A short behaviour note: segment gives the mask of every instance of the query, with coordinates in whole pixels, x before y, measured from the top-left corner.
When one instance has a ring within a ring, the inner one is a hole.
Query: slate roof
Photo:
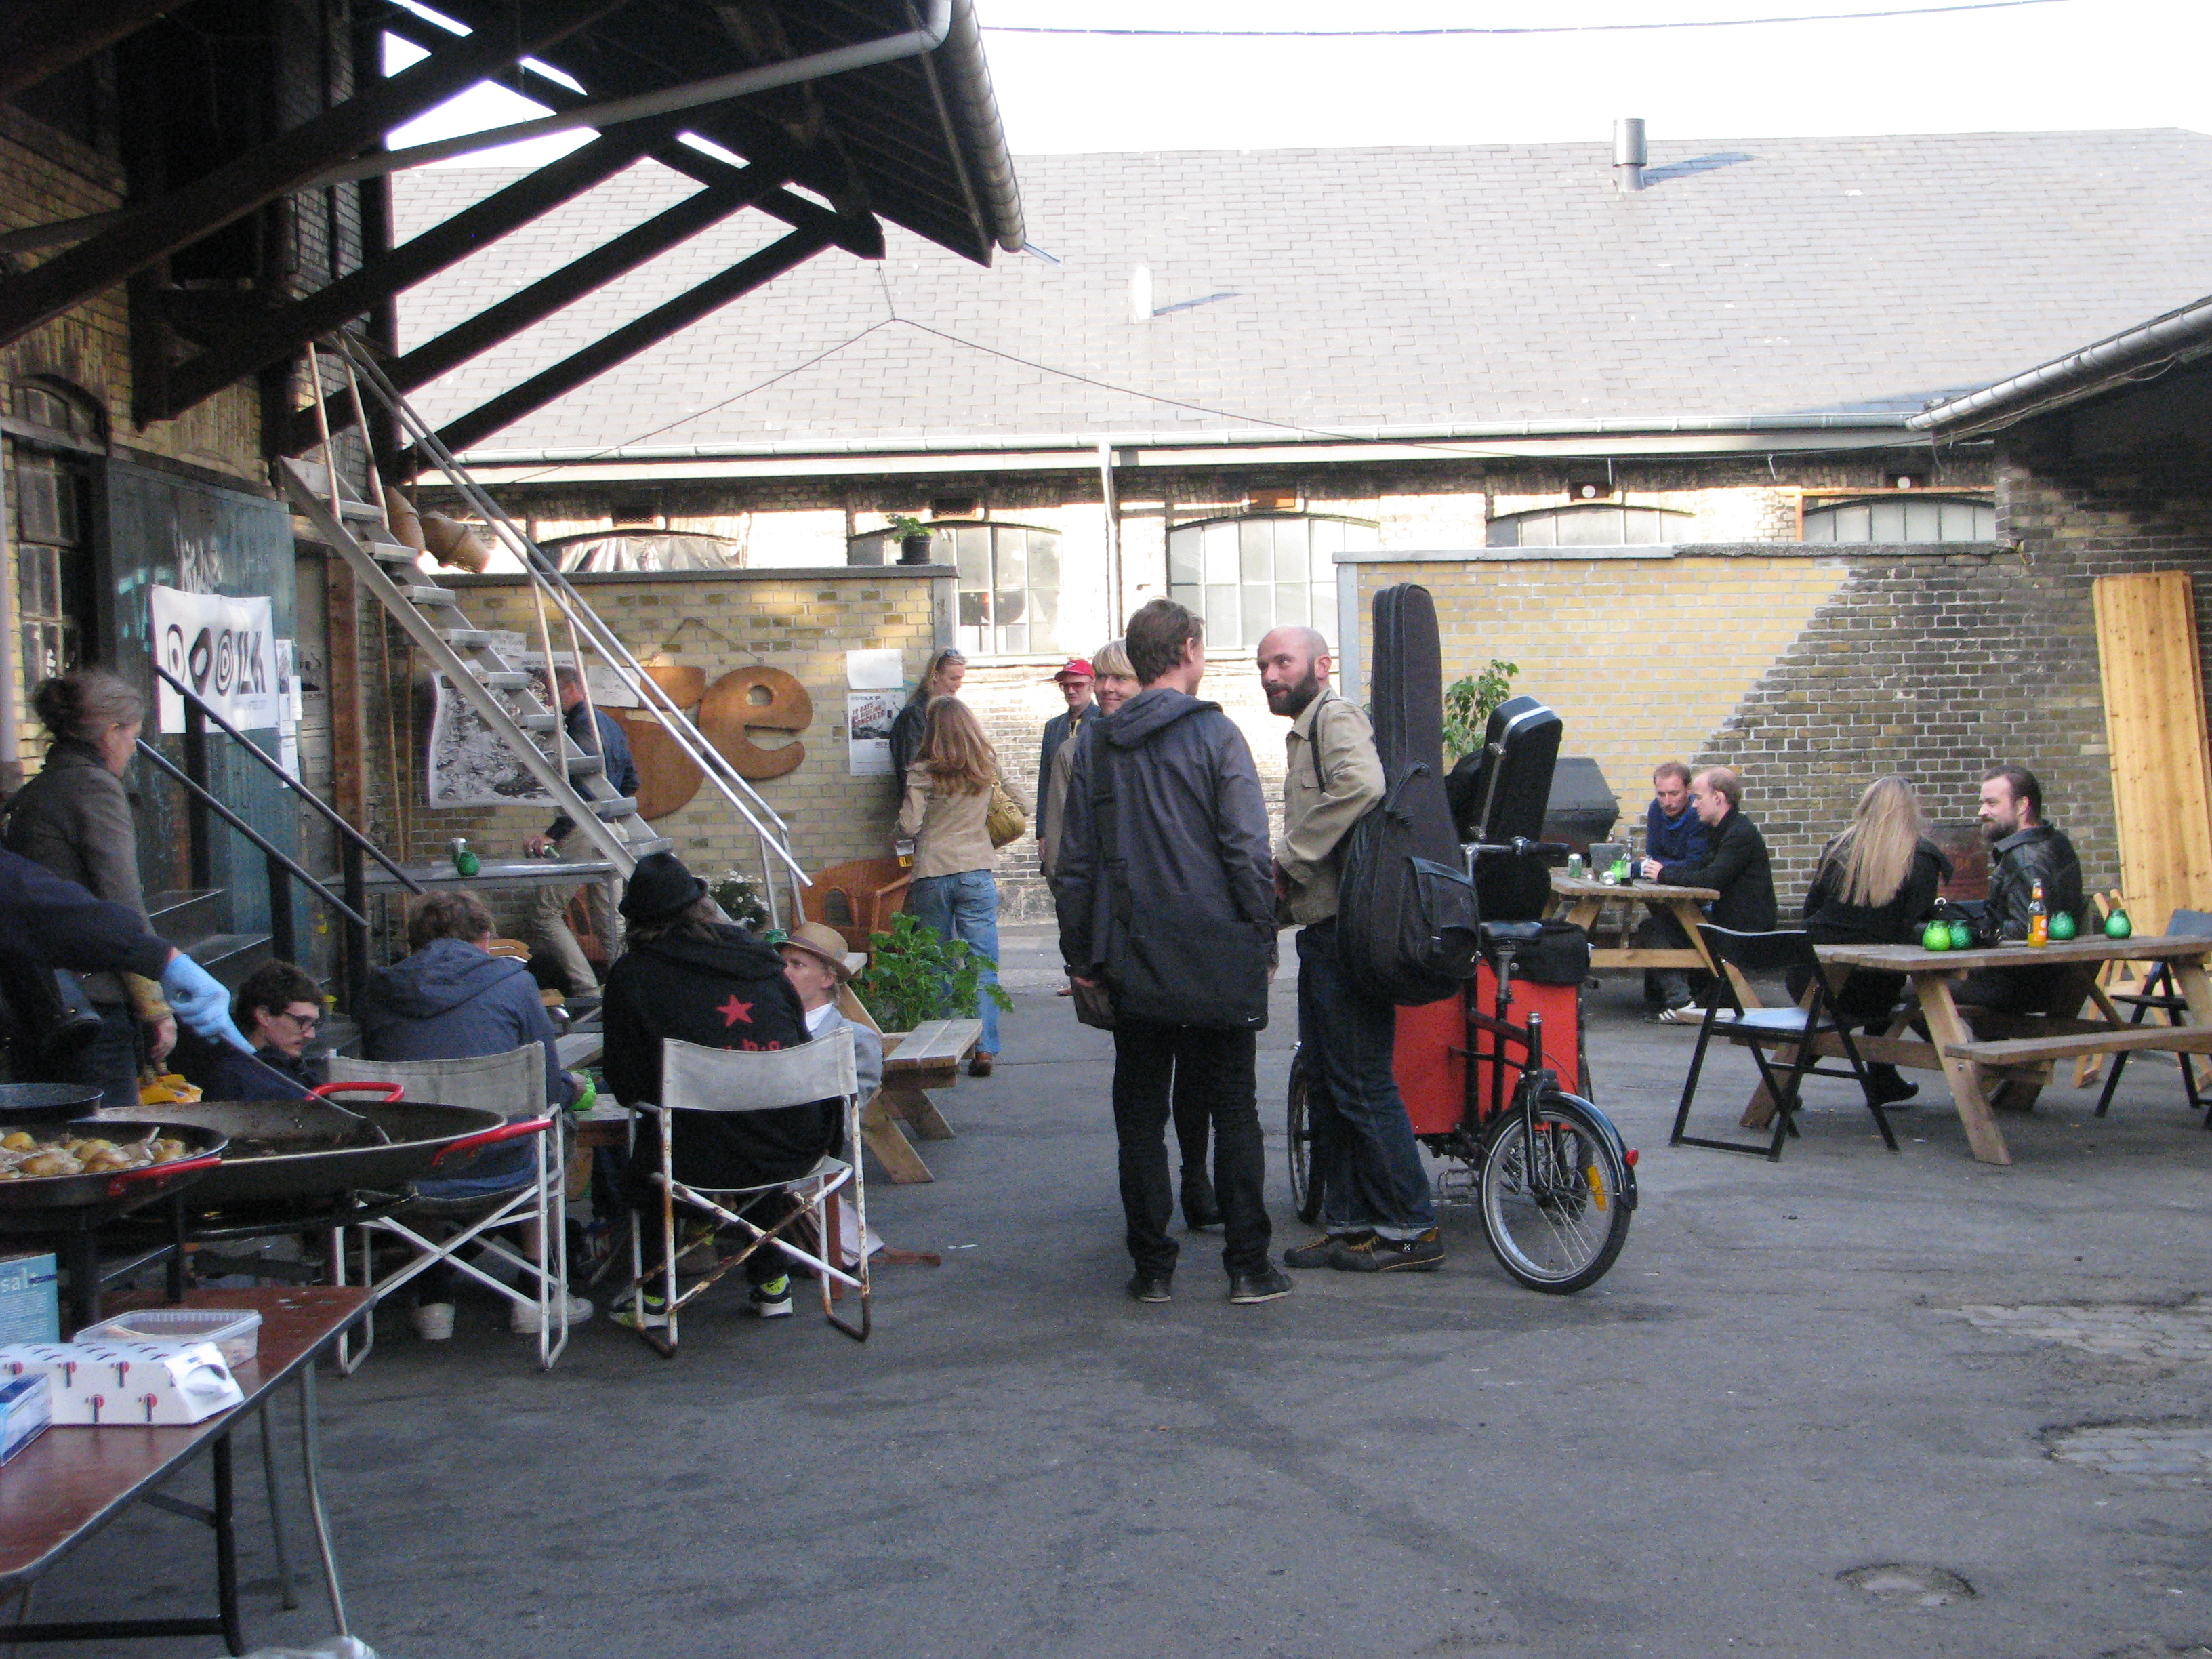
[[[881,268],[836,253],[821,257],[478,445],[477,456],[617,448],[744,453],[1071,434],[1211,433],[1272,421],[1329,432],[1687,416],[1715,419],[1913,411],[2212,289],[2212,137],[2163,131],[1654,143],[1645,192],[1620,196],[1606,144],[1063,155],[1018,160],[1029,238],[1060,261],[1010,257],[987,271],[895,228]],[[404,343],[420,341],[690,191],[690,182],[647,162],[401,298]],[[448,418],[772,239],[776,228],[742,215],[416,394],[433,418]],[[508,174],[431,168],[395,179],[398,236],[412,234],[494,188]],[[1157,315],[1132,318],[1131,270],[1150,268]],[[926,331],[929,328],[1048,367],[1032,368]]]

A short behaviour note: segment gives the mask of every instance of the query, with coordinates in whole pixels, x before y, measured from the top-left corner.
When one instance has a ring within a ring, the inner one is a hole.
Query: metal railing
[[[803,890],[812,884],[792,850],[789,826],[716,746],[706,739],[672,696],[644,671],[629,650],[568,581],[566,575],[462,467],[426,421],[408,404],[368,349],[343,332],[336,337],[337,349],[408,434],[519,556],[539,603],[550,599],[562,617],[573,645],[580,638],[608,667],[753,831],[760,846],[763,890],[775,924],[782,926],[774,860],[784,866],[794,919],[804,915]]]
[[[137,747],[155,767],[185,789],[189,809],[192,884],[200,890],[214,885],[209,816],[217,816],[263,853],[267,872],[272,950],[281,960],[296,961],[297,938],[287,880],[295,881],[338,914],[343,930],[343,961],[349,1008],[364,987],[369,969],[365,860],[372,857],[407,890],[419,894],[425,890],[404,868],[179,678],[156,661],[153,672],[184,700],[185,724],[185,764],[181,769],[141,738]],[[337,832],[344,896],[340,897],[234,811],[212,792],[208,765],[207,730],[210,722]]]

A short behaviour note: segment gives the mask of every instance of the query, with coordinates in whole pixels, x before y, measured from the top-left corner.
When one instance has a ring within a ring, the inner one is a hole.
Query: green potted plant
[[[708,884],[710,893],[729,920],[756,933],[768,927],[770,919],[769,908],[757,880],[732,868]]]
[[[907,1031],[931,1019],[976,1018],[987,994],[1002,1012],[1012,1008],[1012,1000],[999,985],[982,981],[982,971],[996,965],[963,941],[945,939],[907,912],[893,915],[890,930],[872,934],[870,965],[854,981],[854,988],[879,1028],[886,1033]]]
[[[1460,679],[1445,690],[1443,739],[1444,763],[1448,769],[1460,757],[1480,749],[1489,714],[1510,696],[1510,682],[1518,671],[1515,663],[1492,659],[1478,676]]]
[[[930,562],[930,549],[933,535],[929,526],[921,520],[908,515],[891,515],[890,527],[897,532],[900,548],[899,562],[902,564],[925,564]]]

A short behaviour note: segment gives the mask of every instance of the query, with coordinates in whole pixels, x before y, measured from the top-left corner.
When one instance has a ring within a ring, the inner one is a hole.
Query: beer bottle
[[[2032,946],[2044,946],[2049,943],[2049,916],[2042,884],[2039,882],[2033,885],[2029,907],[2027,943]]]

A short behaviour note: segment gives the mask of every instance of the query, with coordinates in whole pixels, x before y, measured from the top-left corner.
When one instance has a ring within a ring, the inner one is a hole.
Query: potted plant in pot
[[[993,965],[963,941],[945,939],[909,914],[902,912],[891,917],[890,931],[872,933],[870,964],[854,981],[854,990],[884,1034],[903,1033],[929,1020],[976,1018],[986,994],[1003,1012],[1012,1008],[1012,1000],[998,984],[981,981],[983,969]]]
[[[930,545],[933,537],[929,526],[920,520],[906,515],[892,515],[891,526],[898,534],[900,550],[898,563],[906,564],[925,564],[930,562]]]

